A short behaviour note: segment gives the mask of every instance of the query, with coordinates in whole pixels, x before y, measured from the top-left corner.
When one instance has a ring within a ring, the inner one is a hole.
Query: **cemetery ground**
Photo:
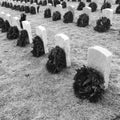
[[[58,74],[51,74],[47,71],[45,66],[48,58],[48,54],[38,58],[33,57],[31,53],[32,45],[29,45],[26,47],[21,48],[16,46],[16,40],[11,40],[11,41],[6,38],[6,33],[0,33],[0,120],[120,120],[120,36],[119,32],[120,28],[120,16],[115,14],[114,13],[113,23],[111,28],[109,32],[103,33],[94,32],[93,27],[95,26],[95,22],[100,15],[100,10],[92,14],[92,21],[90,26],[83,28],[77,27],[75,23],[65,24],[62,20],[53,22],[51,18],[45,19],[43,15],[43,12],[46,7],[40,7],[40,13],[36,15],[27,14],[27,20],[31,22],[32,28],[32,32],[33,38],[35,35],[35,27],[39,25],[44,26],[47,30],[48,42],[49,52],[55,45],[55,41],[54,36],[58,33],[63,33],[69,36],[71,44],[71,59],[72,63],[71,67],[64,70]],[[94,104],[86,100],[80,100],[75,97],[73,89],[73,78],[76,73],[76,69],[87,63],[87,56],[88,48],[95,45],[98,45],[106,48],[113,53],[113,57],[111,66],[112,70],[111,72],[109,86],[104,95],[104,98],[99,102]],[[4,11],[9,13],[13,16],[18,16],[22,13],[5,8],[0,8],[0,10],[4,9]],[[70,2],[67,4],[73,4],[76,6],[79,4],[76,2]],[[75,11],[75,15],[79,15],[80,11]],[[117,5],[113,5],[113,9],[115,9]],[[62,11],[66,12],[66,9]]]

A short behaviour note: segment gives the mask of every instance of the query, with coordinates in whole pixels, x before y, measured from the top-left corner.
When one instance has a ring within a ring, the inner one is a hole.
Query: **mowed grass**
[[[44,26],[47,30],[49,52],[55,45],[55,41],[54,36],[58,33],[63,33],[69,36],[71,45],[71,59],[72,63],[71,67],[64,70],[58,74],[51,74],[47,71],[45,66],[48,59],[48,54],[38,58],[33,57],[31,53],[32,48],[30,44],[26,48],[21,48],[16,46],[16,40],[9,41],[6,37],[6,33],[0,33],[0,120],[119,120],[120,118],[120,36],[119,32],[120,26],[120,15],[114,14],[113,22],[111,28],[108,32],[104,33],[99,33],[94,31],[93,28],[97,20],[101,14],[99,10],[91,14],[91,23],[88,27],[82,28],[76,26],[76,22],[68,24],[64,24],[62,20],[53,22],[51,18],[47,19],[44,18],[44,11],[46,7],[40,7],[40,13],[36,15],[27,14],[27,18],[31,23],[32,28],[32,32],[33,38],[35,35],[35,27],[39,25]],[[87,54],[88,48],[95,45],[98,45],[106,48],[113,53],[113,57],[111,65],[111,72],[109,86],[102,100],[95,104],[91,103],[86,100],[80,100],[75,97],[73,87],[73,78],[76,73],[76,69],[87,63]],[[0,8],[0,10],[9,13],[13,16],[18,16],[22,13],[5,8]],[[75,10],[75,17],[79,16],[83,12]],[[70,2],[67,4],[74,4],[77,8],[78,2]],[[117,5],[113,5],[113,9],[115,10]],[[63,12],[67,12],[67,9],[64,9]],[[99,3],[99,8],[100,10],[101,3]]]

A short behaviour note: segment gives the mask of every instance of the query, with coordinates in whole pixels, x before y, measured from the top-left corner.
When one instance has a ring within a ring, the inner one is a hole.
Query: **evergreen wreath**
[[[28,33],[26,30],[21,30],[20,33],[19,37],[17,41],[17,46],[24,47],[28,44],[29,44],[29,40]]]
[[[53,0],[55,8],[58,4],[60,4],[60,1],[58,0]]]
[[[48,3],[51,3],[53,6],[53,1],[52,0],[48,0]]]
[[[96,27],[94,27],[94,30],[100,32],[105,32],[109,30],[111,25],[110,19],[106,18],[108,17],[103,17],[99,19],[98,19],[96,23]]]
[[[31,6],[30,9],[30,13],[32,14],[36,14],[36,10],[34,6]]]
[[[5,20],[3,25],[2,28],[2,32],[8,32],[8,31],[10,27],[10,25],[8,21],[9,20]]]
[[[25,13],[30,13],[30,7],[29,6],[25,6]]]
[[[66,23],[72,23],[73,21],[73,13],[70,11],[69,11],[65,13],[63,17],[63,22]]]
[[[116,0],[115,2],[116,4],[120,4],[120,0]]]
[[[42,0],[40,0],[38,4],[41,5],[42,5]]]
[[[95,12],[97,9],[97,4],[95,2],[91,2],[89,5],[90,9],[91,7],[92,12]]]
[[[42,6],[46,6],[47,5],[47,1],[45,0],[42,2]]]
[[[56,47],[52,49],[48,57],[48,60],[46,66],[47,70],[51,73],[57,73],[61,72],[65,67],[66,69],[66,55],[63,49],[58,46],[56,46]]]
[[[78,19],[77,22],[77,26],[82,27],[87,27],[85,26],[89,25],[89,16],[88,15],[84,13],[85,14],[81,14]]]
[[[33,43],[33,50],[31,51],[34,57],[39,57],[45,54],[44,46],[43,39],[42,41],[41,37],[37,36],[35,38],[34,36]]]
[[[22,12],[25,11],[25,7],[22,5],[20,8],[21,13]]]
[[[106,2],[102,5],[101,10],[102,11],[103,9],[110,8],[111,8],[111,4],[108,2]]]
[[[66,8],[67,6],[67,4],[64,0],[61,5],[62,5],[62,8]]]
[[[53,21],[56,21],[61,19],[61,13],[59,11],[55,11],[57,12],[54,12],[52,17]]]
[[[17,27],[18,26],[13,26],[11,27],[10,27],[9,31],[7,33],[7,37],[9,40],[16,39],[19,37],[19,31]]]
[[[22,13],[21,16],[20,20],[19,20],[21,28],[23,29],[22,21],[25,21],[26,19],[26,14]]]
[[[87,0],[87,2],[91,2],[91,0]]]
[[[0,28],[2,28],[4,24],[4,22],[3,18],[0,17]]]
[[[51,16],[51,11],[48,7],[46,10],[45,8],[44,14],[44,18],[50,18]]]
[[[116,12],[115,10],[116,14],[120,14],[120,3],[118,7],[117,5]]]
[[[84,66],[82,67],[81,68],[76,70],[77,72],[74,77],[74,81],[75,80],[73,84],[74,94],[75,92],[76,97],[77,97],[81,99],[86,99],[93,103],[95,103],[102,99],[103,95],[105,91],[105,88],[104,83],[105,83],[103,75],[98,71],[94,69],[89,67]]]
[[[84,2],[80,2],[77,8],[77,10],[83,10],[84,6],[85,8],[85,3]]]

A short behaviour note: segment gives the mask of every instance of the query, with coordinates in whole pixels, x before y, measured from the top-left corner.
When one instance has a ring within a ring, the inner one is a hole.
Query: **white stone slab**
[[[64,49],[66,55],[66,59],[67,67],[70,67],[71,66],[71,62],[70,51],[70,42],[69,37],[62,33],[55,35],[55,37],[56,43],[55,41],[56,45],[57,46],[58,46]]]
[[[20,31],[21,29],[20,24],[19,20],[21,20],[17,17],[13,17],[12,21],[12,25],[15,26],[17,26]]]
[[[91,22],[91,8],[89,7],[84,7],[82,12],[87,14],[89,17],[89,25]]]
[[[88,66],[93,68],[99,71],[103,74],[105,82],[105,86],[106,90],[108,88],[109,78],[111,70],[111,65],[110,67],[112,58],[112,53],[106,49],[98,46],[93,46],[95,47],[90,47],[88,50],[88,59],[87,57],[88,62]]]
[[[68,11],[71,11],[73,14],[73,19],[75,16],[75,6],[71,5],[69,6],[68,7]]]
[[[12,16],[10,14],[6,14],[6,20],[8,20],[10,25],[12,26]]]
[[[42,38],[44,45],[45,54],[48,53],[48,48],[47,44],[48,46],[47,36],[47,32],[45,28],[46,27],[41,26],[37,26],[39,27],[36,27],[36,35],[40,36]]]
[[[32,43],[33,42],[32,39],[32,33],[31,26],[29,21],[22,21],[23,29],[27,30],[29,38],[29,42]]]
[[[113,19],[113,9],[107,8],[105,9],[103,9],[102,12],[102,16],[106,17],[110,19],[112,25]]]
[[[0,14],[0,18],[1,16],[5,21],[5,14],[6,16],[5,12],[2,11]]]

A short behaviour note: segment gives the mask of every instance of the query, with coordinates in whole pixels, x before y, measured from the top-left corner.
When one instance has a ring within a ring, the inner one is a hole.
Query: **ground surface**
[[[43,25],[47,29],[48,37],[48,43],[49,51],[55,46],[54,42],[55,42],[54,38],[55,34],[60,33],[64,33],[69,36],[71,43],[71,58],[72,64],[71,68],[66,69],[59,74],[53,75],[48,73],[45,67],[47,60],[48,54],[42,57],[38,58],[33,57],[31,53],[32,49],[30,45],[24,48],[16,47],[16,40],[10,41],[6,39],[6,33],[0,33],[0,120],[120,120],[120,58],[120,37],[119,33],[120,25],[120,16],[115,14],[114,15],[113,23],[110,31],[105,33],[98,33],[93,30],[95,23],[100,14],[100,10],[92,14],[92,22],[89,27],[83,28],[76,27],[76,23],[66,24],[63,23],[62,20],[55,22],[53,22],[51,18],[49,19],[44,19],[43,15],[43,11],[46,7],[41,7],[41,11],[39,15],[27,15],[27,19],[32,23],[32,32],[35,37],[35,27],[39,25]],[[112,68],[110,79],[109,87],[104,96],[103,100],[95,104],[90,103],[86,100],[82,101],[75,97],[72,86],[74,81],[73,78],[76,72],[75,69],[80,68],[83,64],[87,64],[87,52],[89,47],[94,45],[99,45],[108,49],[113,53]],[[15,16],[19,16],[21,12],[16,12],[9,9],[1,8],[0,9]],[[77,16],[83,12],[75,11]],[[77,6],[78,3],[72,3],[68,3]],[[112,6],[115,10],[116,5]],[[64,12],[67,10],[65,8]],[[101,6],[101,4],[98,5]]]

